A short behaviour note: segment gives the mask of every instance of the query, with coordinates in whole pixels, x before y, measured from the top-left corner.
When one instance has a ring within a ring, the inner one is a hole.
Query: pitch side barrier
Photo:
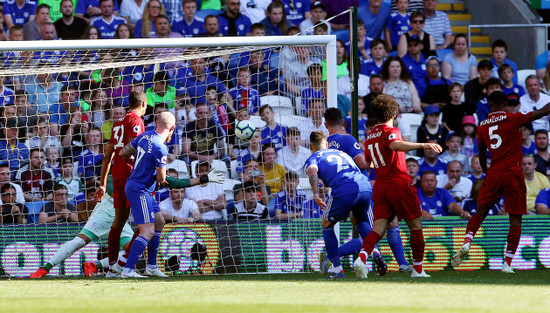
[[[318,253],[324,248],[320,224],[310,220],[296,220],[291,222],[219,223],[167,224],[162,233],[158,262],[163,270],[166,259],[177,256],[180,267],[179,274],[188,273],[197,264],[190,256],[190,249],[198,242],[206,247],[207,255],[201,270],[206,274],[308,272],[319,271]],[[73,238],[81,229],[81,224],[47,225],[33,225],[0,226],[0,274],[4,277],[27,277],[45,263],[62,243]],[[452,216],[423,222],[426,247],[424,266],[427,271],[451,270],[450,259],[452,252],[457,250],[462,243],[467,221]],[[469,258],[462,263],[459,269],[467,271],[489,269],[498,270],[502,264],[508,230],[508,217],[488,217],[478,233],[472,246]],[[523,223],[521,240],[512,265],[516,269],[527,270],[538,268],[550,268],[550,217],[526,216]],[[82,274],[80,264],[84,261],[96,261],[104,248],[107,240],[101,240],[90,244],[50,271],[50,276],[64,275],[71,276]],[[396,271],[398,267],[384,238],[379,245],[391,271]],[[347,222],[341,225],[341,243],[351,239],[351,224]],[[408,244],[409,239],[406,227],[402,222],[402,235],[406,256],[410,261],[411,253]],[[346,257],[343,261],[344,267],[349,269],[352,263],[352,257]],[[56,241],[48,240],[57,237]]]

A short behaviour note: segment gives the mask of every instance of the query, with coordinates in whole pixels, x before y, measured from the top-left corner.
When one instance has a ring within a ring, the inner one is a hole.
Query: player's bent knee
[[[331,222],[327,220],[323,219],[322,222],[322,227],[325,228],[333,228],[335,224],[334,222]]]

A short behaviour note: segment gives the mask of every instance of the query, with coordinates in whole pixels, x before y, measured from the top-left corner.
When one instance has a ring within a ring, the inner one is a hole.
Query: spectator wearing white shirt
[[[311,132],[318,130],[319,131],[323,131],[328,137],[328,129],[326,128],[324,119],[323,115],[325,108],[324,99],[311,99],[310,101],[308,115],[308,120],[301,123],[297,127],[301,133],[301,137],[306,146],[309,146],[309,139]]]
[[[187,188],[188,198],[195,201],[197,204],[204,220],[212,220],[224,218],[223,210],[226,210],[227,203],[222,185],[213,183],[202,184]],[[202,161],[196,164],[196,173],[197,177],[208,174],[211,170],[210,163],[206,161]]]
[[[287,145],[282,147],[277,153],[276,163],[281,165],[285,168],[287,172],[295,172],[301,176],[305,176],[304,166],[305,162],[312,153],[311,150],[300,145],[301,139],[300,131],[296,127],[292,127],[287,129],[286,134]]]
[[[266,18],[266,12],[267,8],[272,1],[270,0],[242,0],[240,3],[240,13],[247,16],[250,19],[252,24],[258,23],[262,20]]]
[[[470,197],[473,182],[465,177],[462,177],[463,173],[463,168],[461,162],[457,160],[453,160],[448,163],[447,168],[447,173],[445,174],[437,175],[437,187],[446,189],[459,204],[464,200]]]
[[[300,27],[301,35],[313,35],[314,30],[313,27],[319,23],[323,23],[327,25],[327,34],[330,34],[332,30],[330,24],[323,19],[326,17],[326,9],[324,5],[323,5],[321,1],[316,1],[311,3],[310,9],[310,13],[311,17],[301,22],[299,26]]]
[[[166,222],[179,223],[191,223],[203,218],[200,212],[197,204],[192,200],[185,198],[185,188],[174,188],[170,190],[170,196],[166,199],[159,203],[159,207],[164,218]]]
[[[520,99],[520,112],[525,113],[531,112],[537,110],[541,108],[545,105],[550,102],[550,96],[547,95],[541,92],[541,85],[539,80],[536,75],[529,75],[526,79],[526,84],[527,94],[523,95]],[[534,132],[540,129],[549,130],[548,117],[546,116],[542,118],[532,122]]]

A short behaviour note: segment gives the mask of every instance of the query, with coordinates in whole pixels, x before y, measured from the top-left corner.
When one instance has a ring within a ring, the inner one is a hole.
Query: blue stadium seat
[[[46,202],[47,201],[36,201],[34,202],[26,202],[25,204],[29,211],[27,223],[32,224],[38,223],[38,219],[39,215],[42,210],[42,208]]]
[[[195,15],[196,18],[199,19],[203,20],[209,15],[217,15],[223,12],[224,11],[220,10],[207,9],[205,10],[198,10]]]
[[[337,38],[342,40],[346,43],[350,41],[349,36],[349,30],[336,30],[338,31],[333,31],[332,30],[331,35],[335,35]]]

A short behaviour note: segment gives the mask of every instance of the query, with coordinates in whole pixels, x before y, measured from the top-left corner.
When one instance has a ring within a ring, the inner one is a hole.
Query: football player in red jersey
[[[489,96],[489,101],[491,112],[486,119],[480,123],[478,130],[478,143],[480,164],[486,177],[482,184],[478,199],[478,209],[468,222],[463,246],[451,259],[452,266],[456,268],[468,254],[472,240],[491,208],[504,196],[505,210],[509,216],[510,227],[507,239],[507,247],[505,253],[505,259],[501,270],[505,273],[513,273],[511,263],[518,246],[521,235],[521,229],[522,215],[527,214],[526,199],[526,189],[524,176],[521,169],[522,153],[522,139],[519,129],[520,125],[534,121],[550,114],[550,103],[538,110],[524,114],[520,113],[511,113],[511,107],[506,106],[506,94],[496,91]],[[491,167],[487,168],[487,149],[491,156]]]
[[[120,236],[123,228],[129,216],[130,208],[125,192],[125,186],[133,168],[133,159],[127,159],[119,155],[120,150],[139,135],[144,132],[145,128],[142,118],[146,111],[147,105],[147,98],[144,92],[134,91],[129,96],[129,110],[122,120],[116,121],[113,126],[111,138],[105,149],[105,155],[103,161],[101,174],[100,185],[97,189],[95,195],[96,198],[99,202],[105,194],[107,178],[112,162],[113,166],[112,174],[113,178],[113,194],[115,213],[115,217],[108,236],[108,246],[109,268],[111,271],[117,261],[120,247]]]
[[[410,244],[413,256],[413,271],[410,277],[429,277],[422,268],[422,262],[424,254],[424,241],[421,222],[421,209],[416,190],[407,171],[405,151],[427,148],[439,153],[443,151],[441,146],[435,143],[414,143],[403,141],[400,130],[392,125],[398,113],[398,105],[393,97],[386,95],[379,95],[371,104],[373,114],[380,123],[373,128],[367,137],[365,144],[365,157],[367,162],[373,165],[376,176],[376,181],[373,186],[374,218],[373,229],[363,241],[363,247],[358,257],[354,263],[354,268],[358,277],[364,277],[368,271],[366,267],[367,256],[371,253],[375,245],[384,235],[390,223],[396,215],[399,219],[405,219],[410,231]]]

